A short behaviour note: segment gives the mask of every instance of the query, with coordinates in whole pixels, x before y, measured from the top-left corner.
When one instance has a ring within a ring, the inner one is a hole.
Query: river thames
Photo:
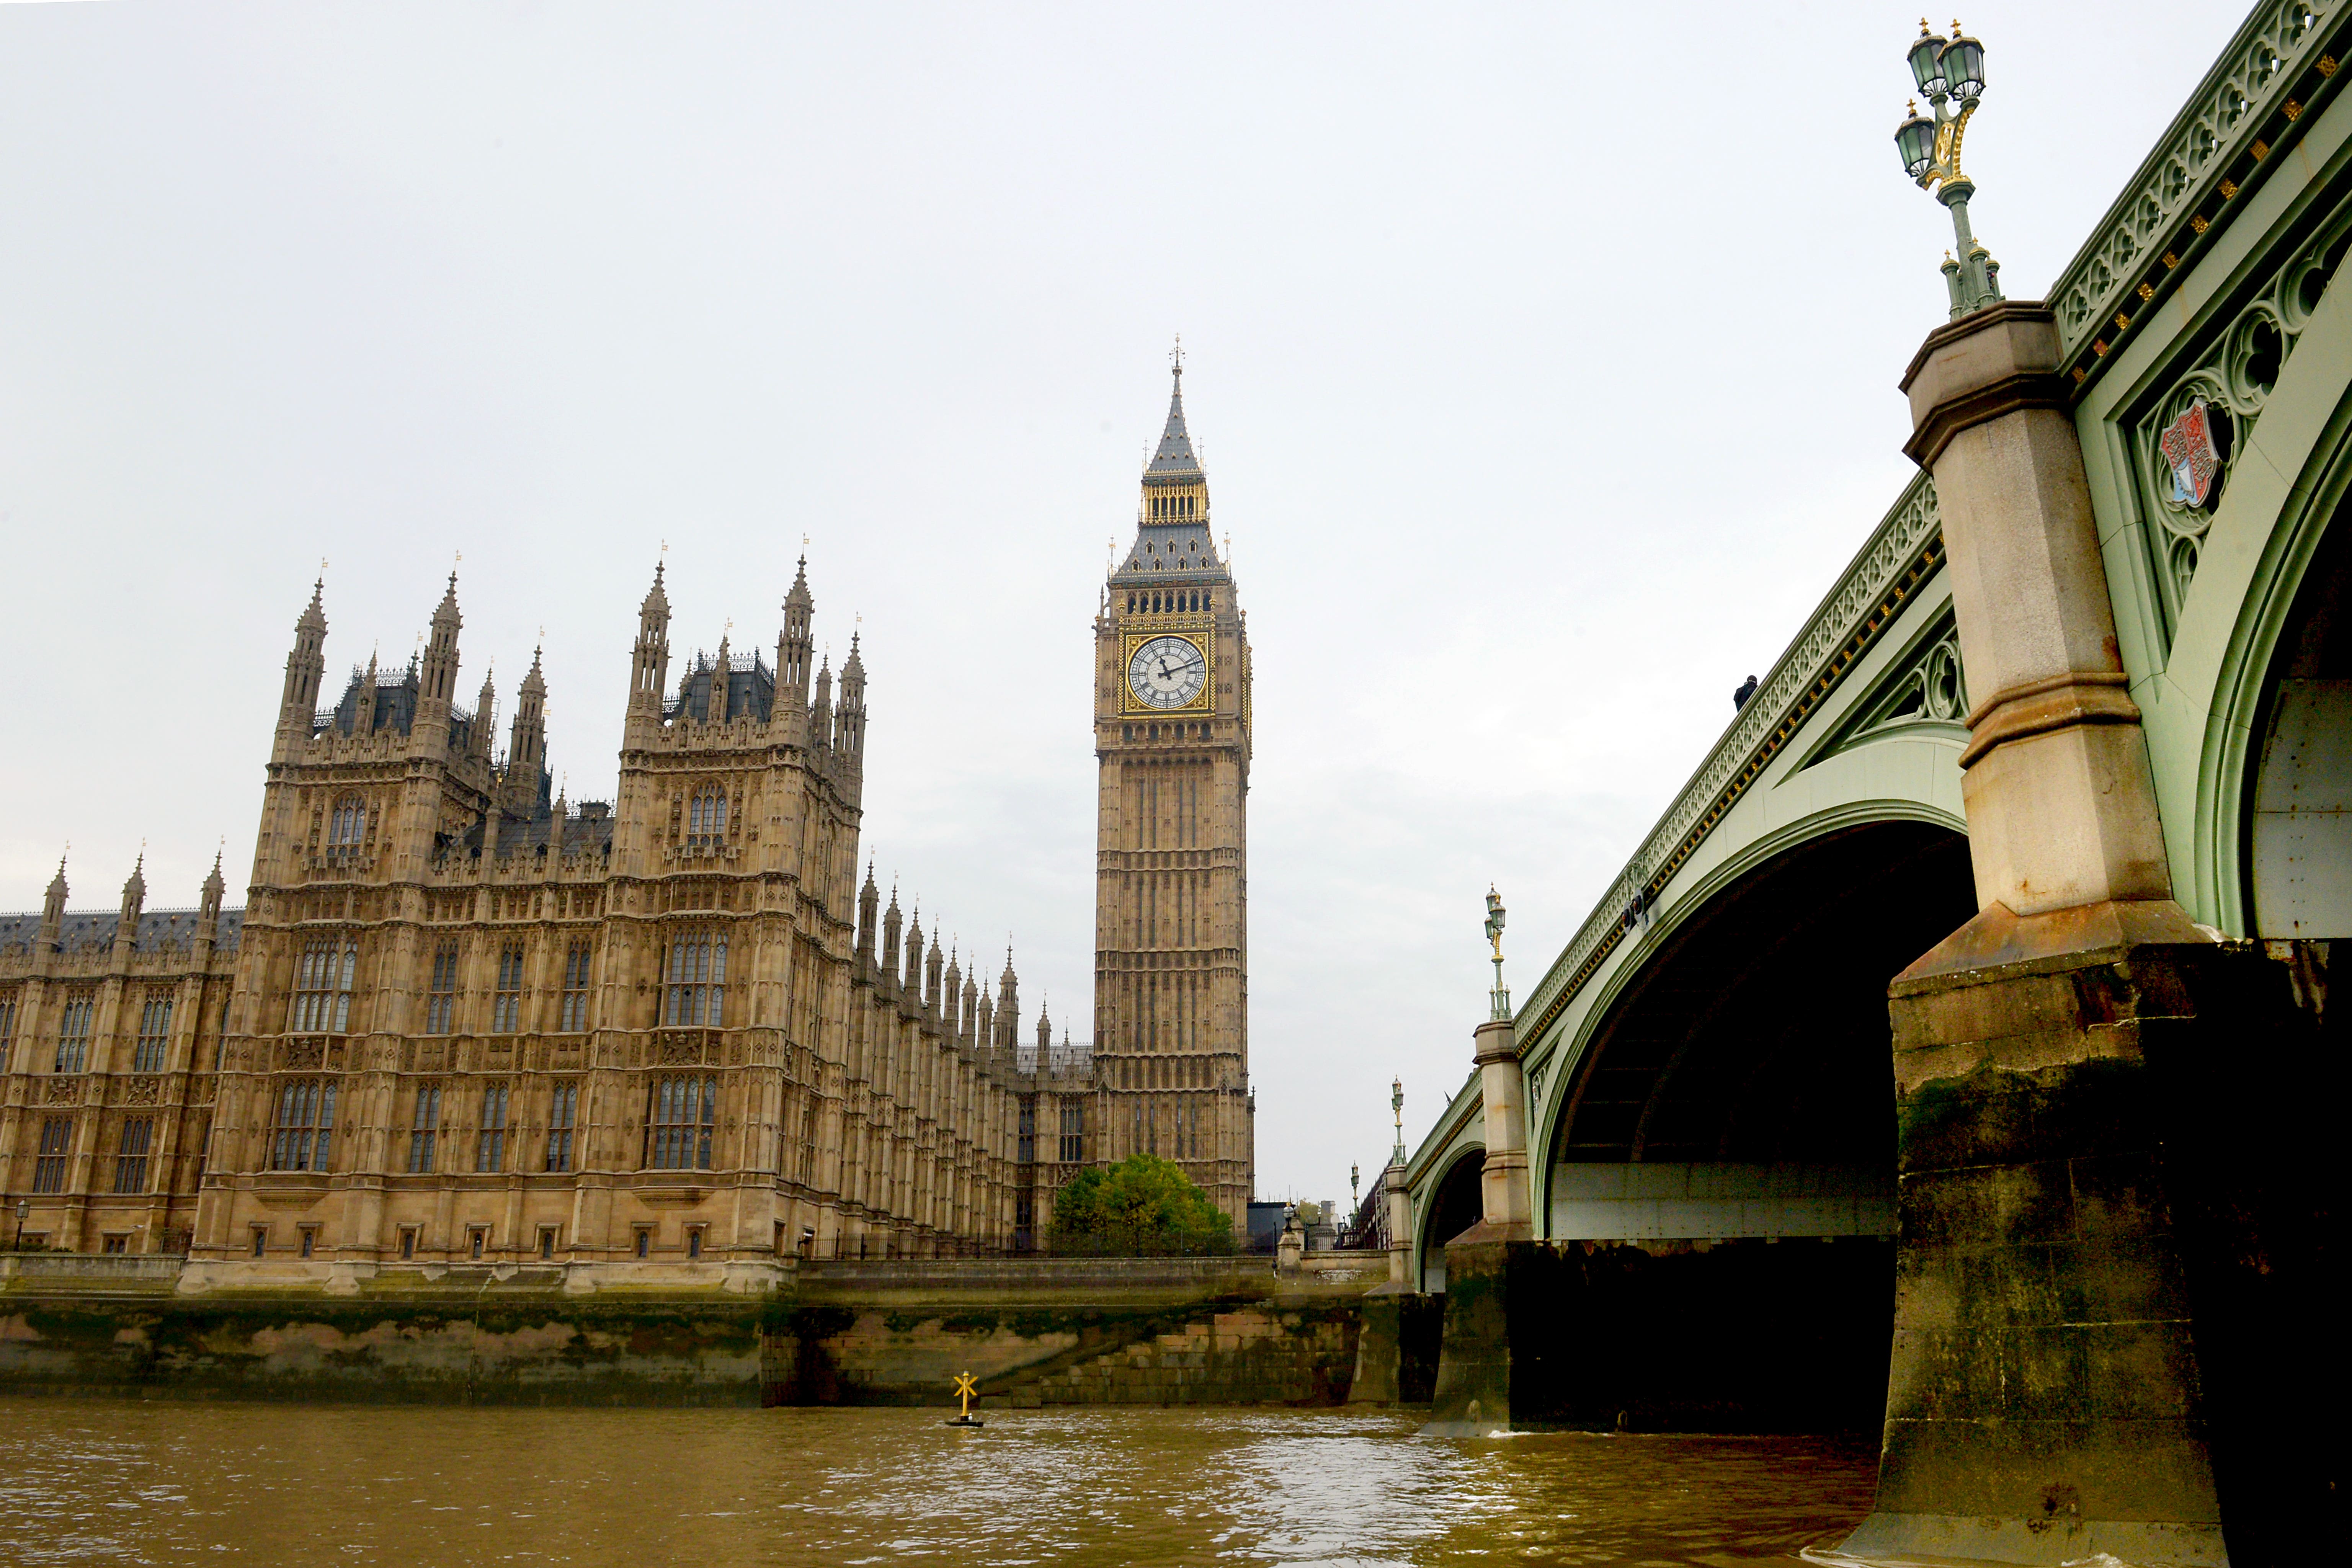
[[[1538,1435],[1480,1442],[1419,1438],[1414,1416],[1322,1411],[1109,1409],[991,1412],[981,1432],[945,1428],[940,1410],[824,1408],[757,1411],[525,1410],[108,1402],[0,1399],[0,1556],[9,1563],[530,1563],[857,1564],[932,1560],[990,1564],[1441,1564],[1502,1560],[1533,1563],[1720,1564],[1790,1561],[1803,1546],[1833,1543],[1868,1508],[1876,1445],[1857,1440]]]

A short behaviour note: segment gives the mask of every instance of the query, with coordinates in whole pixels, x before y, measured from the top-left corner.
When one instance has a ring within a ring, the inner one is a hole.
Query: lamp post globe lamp
[[[1935,121],[1917,113],[1915,101],[1908,118],[1899,126],[1895,137],[1906,175],[1916,181],[1927,173],[1934,163],[1937,126]]]
[[[1910,47],[1907,57],[1918,91],[1931,101],[1946,94],[1948,86],[1939,58],[1944,41],[1935,37],[1922,17],[1920,37]]]
[[[1939,68],[1951,96],[1967,104],[1979,99],[1985,90],[1982,46],[1977,39],[1958,33],[1957,25],[1954,37],[1941,46],[1938,58]]]

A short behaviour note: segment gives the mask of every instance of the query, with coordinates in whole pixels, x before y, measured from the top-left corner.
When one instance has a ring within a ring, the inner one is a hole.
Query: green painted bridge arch
[[[1906,900],[1906,877],[1941,878],[1945,893],[1929,907],[1948,910],[1954,847],[1966,834],[1958,759],[1967,738],[1968,700],[1932,482],[1923,476],[1906,488],[1575,934],[1519,1007],[1519,1049],[1526,1074],[1533,1207],[1538,1237],[1554,1237],[1556,1150],[1590,1078],[1583,1068],[1596,1037],[1624,1023],[1632,999],[1655,991],[1664,964],[1732,917],[1751,922],[1784,899],[1781,924],[1805,924],[1809,881],[1835,863],[1847,881],[1864,866],[1884,864],[1883,899]],[[1439,1213],[1438,1193],[1465,1152],[1485,1148],[1483,1107],[1474,1074],[1412,1158],[1406,1173],[1418,1242],[1411,1267],[1418,1289]],[[1967,916],[1966,908],[1886,971],[1890,974]],[[1927,845],[1948,847],[1916,866]],[[1885,1089],[1883,1028],[1877,1084]]]
[[[2032,1563],[2110,1554],[2199,1563],[2289,1561],[2341,1493],[2334,1459],[2288,1442],[2302,1350],[2322,1350],[2343,1188],[2316,1108],[2339,1099],[2346,1009],[2326,1010],[2329,954],[2352,933],[2352,297],[2341,278],[2352,241],[2352,0],[2263,1],[2252,11],[2040,303],[2006,305],[1932,336],[1911,373],[1958,343],[2031,343],[1993,411],[1927,400],[1916,448],[1947,479],[1961,560],[1984,572],[2048,543],[2042,590],[2095,548],[2105,588],[2051,591],[2051,626],[2025,625],[1984,577],[1956,584],[1937,488],[1925,471],[1906,486],[1533,984],[1523,989],[1510,1047],[1472,1072],[1400,1173],[1404,1288],[1444,1289],[1452,1241],[1458,1280],[1509,1279],[1520,1247],[1547,1302],[1533,1334],[1482,1284],[1461,1379],[1439,1370],[1439,1407],[1472,1384],[1550,1420],[1713,1430],[1885,1426],[1874,1550]],[[2007,781],[2056,778],[2048,760],[1966,774],[1982,831],[1972,860],[1962,761],[2040,735],[2103,727],[2072,780],[2065,829],[2116,827],[2107,891],[1993,908],[2063,857],[2000,865],[2040,799]],[[2001,1052],[2039,1027],[2026,997],[2045,996],[2068,1052],[2034,1091],[2098,1113],[2042,1138],[1998,1127]],[[2011,417],[2010,431],[2073,432],[2081,477],[2042,450],[2013,475],[1989,444],[1955,461],[1936,419]],[[1524,1111],[1525,1211],[1485,1226],[1462,1197],[1519,1152],[1485,1124],[1494,1095]],[[2154,923],[2011,957],[1985,932],[2077,917]],[[2134,1160],[2140,1173],[2084,1199],[2059,1194],[2067,1236],[2033,1234],[2055,1170],[2103,1180]],[[1971,1167],[1965,1139],[1927,1153],[1920,1117],[1948,1114],[2000,1152]],[[1980,1235],[1956,1242],[1936,1204],[1972,1181]],[[2094,1533],[2033,1515],[2042,1471]],[[2047,1290],[2018,1273],[2043,1245],[2070,1252]],[[2143,1332],[2142,1352],[2038,1350],[2042,1332],[2115,1347]],[[2039,637],[2063,652],[2045,683],[2019,651]],[[1967,1015],[1999,984],[2011,1013],[1980,1026]],[[1974,1067],[1921,1068],[1917,1051],[1950,1044]],[[2079,706],[2043,723],[2029,704],[2047,688]],[[1969,1337],[1983,1325],[2011,1337],[1979,1354]],[[2129,1147],[2082,1129],[2130,1122]],[[1897,1058],[1895,1021],[1920,1030]],[[1887,379],[1912,344],[1886,345]]]

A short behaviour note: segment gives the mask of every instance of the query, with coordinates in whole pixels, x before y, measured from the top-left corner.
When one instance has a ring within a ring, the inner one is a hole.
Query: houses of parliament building
[[[535,657],[494,752],[492,685],[460,704],[460,611],[453,575],[417,657],[399,669],[360,668],[330,691],[322,590],[295,621],[243,908],[232,907],[218,862],[191,910],[149,909],[142,868],[133,868],[113,913],[69,912],[63,864],[38,913],[0,917],[0,1205],[23,1243],[84,1252],[185,1253],[184,1281],[352,1280],[379,1270],[462,1262],[557,1262],[652,1279],[748,1277],[774,1258],[1003,1254],[1041,1246],[1056,1190],[1081,1169],[1142,1151],[1177,1161],[1241,1226],[1253,1189],[1253,1103],[1247,1073],[1244,807],[1250,746],[1250,654],[1231,575],[1211,541],[1206,482],[1184,425],[1180,363],[1164,435],[1145,470],[1135,543],[1108,577],[1095,623],[1095,737],[1099,775],[1093,1041],[1058,1044],[1044,1013],[1024,1031],[1011,957],[992,982],[879,889],[859,847],[869,707],[856,639],[839,671],[812,663],[814,602],[803,561],[773,647],[672,658],[669,608],[659,567],[638,614],[614,801],[571,803],[551,787],[542,673]]]

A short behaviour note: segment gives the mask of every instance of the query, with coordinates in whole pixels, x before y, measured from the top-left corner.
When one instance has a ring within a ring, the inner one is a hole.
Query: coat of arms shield
[[[2207,403],[2198,398],[2159,434],[2158,447],[2172,474],[2175,503],[2202,507],[2211,491],[2221,466],[2221,457],[2214,441]]]

